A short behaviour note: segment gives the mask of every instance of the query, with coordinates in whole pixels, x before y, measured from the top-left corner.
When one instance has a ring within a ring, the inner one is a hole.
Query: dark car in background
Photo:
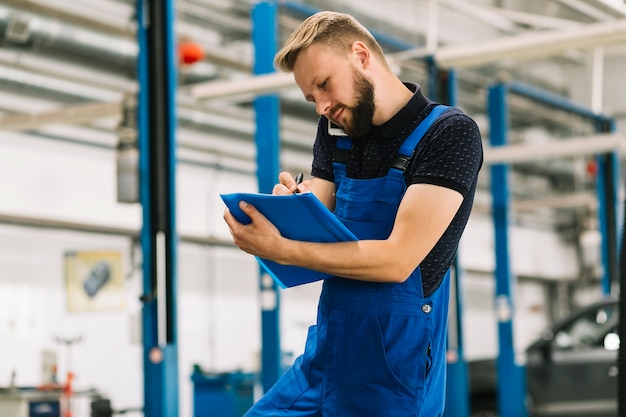
[[[530,344],[525,353],[526,382],[528,411],[531,417],[573,417],[577,416],[594,417],[617,417],[617,388],[619,337],[618,335],[619,301],[613,298],[608,298],[578,310],[564,320],[545,330],[540,339]],[[497,417],[497,376],[495,359],[469,361],[471,417]]]

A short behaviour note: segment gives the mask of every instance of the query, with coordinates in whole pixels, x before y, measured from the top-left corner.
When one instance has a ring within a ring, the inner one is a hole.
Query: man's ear
[[[359,41],[355,41],[352,45],[352,52],[358,60],[363,68],[366,69],[371,63],[371,54],[369,49],[363,42]]]

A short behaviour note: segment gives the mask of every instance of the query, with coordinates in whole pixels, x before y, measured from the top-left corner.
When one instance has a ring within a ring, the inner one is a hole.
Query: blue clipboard
[[[314,242],[324,242],[357,241],[357,237],[311,192],[288,195],[278,195],[255,193],[244,193],[220,194],[221,198],[235,218],[243,224],[249,224],[251,220],[239,207],[239,201],[245,201],[254,206],[276,226],[284,237],[295,240]],[[333,276],[321,272],[299,267],[287,265],[281,265],[269,260],[256,257],[259,262],[267,272],[277,283],[282,288],[287,288],[325,279]]]

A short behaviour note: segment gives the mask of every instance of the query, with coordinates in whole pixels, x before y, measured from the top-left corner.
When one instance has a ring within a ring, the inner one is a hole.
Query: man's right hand
[[[287,195],[295,193],[297,189],[299,193],[307,191],[310,191],[311,185],[311,180],[307,180],[297,185],[295,179],[288,171],[284,171],[279,174],[279,183],[275,185],[273,189],[272,194],[277,195]]]

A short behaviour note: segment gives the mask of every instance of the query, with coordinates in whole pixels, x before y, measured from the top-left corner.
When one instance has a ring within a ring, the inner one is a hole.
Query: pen
[[[298,173],[296,176],[295,180],[296,184],[296,188],[294,192],[294,194],[299,192],[297,188],[297,187],[303,180],[303,173]]]

